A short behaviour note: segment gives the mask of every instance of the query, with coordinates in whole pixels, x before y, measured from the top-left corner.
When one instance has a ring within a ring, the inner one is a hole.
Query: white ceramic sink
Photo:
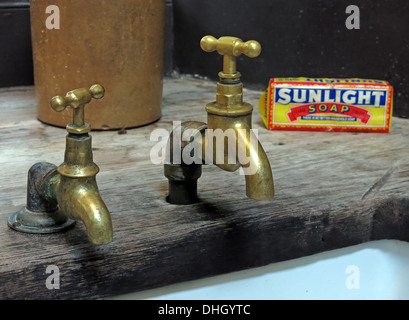
[[[380,240],[317,254],[297,259],[271,264],[266,266],[169,286],[115,297],[115,299],[153,299],[176,300],[188,299],[199,300],[213,300],[224,299],[228,300],[255,299],[263,300],[284,299],[371,299],[409,299],[409,243],[395,240]]]

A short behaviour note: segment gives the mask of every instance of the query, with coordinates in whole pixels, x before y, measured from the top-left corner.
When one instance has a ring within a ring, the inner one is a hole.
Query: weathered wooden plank
[[[156,128],[172,129],[172,122],[189,120],[206,121],[205,104],[214,100],[215,83],[190,78],[165,80],[163,100],[163,115],[160,121],[148,126],[127,130],[127,134],[120,134],[116,131],[93,132],[94,159],[101,169],[97,177],[99,188],[112,216],[115,240],[107,246],[95,246],[89,243],[82,223],[66,233],[40,236],[18,233],[6,227],[8,215],[25,205],[27,171],[32,164],[43,161],[59,164],[63,161],[66,130],[42,124],[36,118],[33,87],[24,87],[0,89],[0,209],[0,298],[7,299],[26,298],[30,299],[97,298],[141,290],[267,264],[378,239],[391,238],[409,241],[409,197],[408,193],[409,161],[409,122],[405,119],[393,118],[392,133],[384,134],[266,131],[256,108],[253,122],[272,165],[276,189],[276,197],[268,201],[256,201],[245,197],[244,178],[237,173],[225,172],[214,166],[204,166],[202,176],[199,180],[199,203],[185,206],[173,205],[166,202],[167,181],[163,174],[163,166],[151,164],[149,151],[156,142],[150,140],[150,133]],[[48,290],[45,285],[47,265],[57,265],[61,273],[60,290]],[[256,106],[260,92],[245,90],[245,100]]]

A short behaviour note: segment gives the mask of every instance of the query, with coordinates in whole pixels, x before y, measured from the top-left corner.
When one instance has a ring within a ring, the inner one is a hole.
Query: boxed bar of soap
[[[385,133],[390,132],[393,102],[393,88],[387,81],[362,79],[296,78],[271,78],[267,89],[259,99],[259,109],[266,127],[270,130],[293,130],[326,131],[375,132]]]

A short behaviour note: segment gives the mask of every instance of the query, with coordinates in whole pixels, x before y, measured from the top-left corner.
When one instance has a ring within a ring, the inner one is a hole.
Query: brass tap
[[[113,233],[110,214],[100,195],[96,181],[96,175],[99,171],[99,167],[94,163],[91,144],[91,137],[88,133],[91,129],[90,125],[84,121],[84,107],[93,99],[100,99],[104,96],[105,90],[101,85],[96,84],[89,89],[78,89],[68,92],[65,97],[56,96],[51,99],[51,107],[58,112],[62,111],[69,105],[73,110],[73,122],[67,125],[66,147],[64,161],[59,167],[48,163],[38,163],[32,166],[29,171],[27,189],[27,202],[26,207],[11,215],[8,221],[8,225],[15,230],[30,233],[52,233],[66,230],[72,227],[78,219],[85,224],[89,240],[95,244],[106,244],[112,241]]]
[[[251,118],[253,109],[252,105],[243,101],[243,85],[240,79],[241,75],[236,68],[236,58],[242,54],[252,58],[258,56],[262,50],[259,43],[253,40],[245,42],[235,37],[222,37],[217,39],[212,36],[204,36],[200,43],[202,49],[207,52],[216,51],[223,56],[223,71],[219,72],[220,79],[217,85],[216,101],[206,105],[207,117],[207,124],[193,121],[182,123],[180,130],[185,133],[187,129],[194,129],[195,132],[199,131],[202,135],[201,141],[203,154],[201,155],[203,161],[212,153],[213,163],[225,171],[235,171],[240,167],[245,168],[249,167],[256,168],[250,174],[245,173],[246,189],[246,195],[251,198],[259,200],[271,199],[274,195],[274,183],[269,160],[258,140],[257,143],[251,142],[252,132]],[[165,175],[169,180],[169,192],[168,201],[172,203],[185,204],[196,202],[197,179],[201,176],[201,164],[194,164],[176,163],[172,162],[165,164]],[[223,132],[234,129],[237,154],[241,153],[249,156],[249,163],[245,164],[241,163],[237,157],[233,163],[229,158],[227,140],[226,138],[224,144],[224,160],[216,159],[218,144],[213,142],[205,132],[210,129],[214,131],[219,129]],[[171,154],[174,152],[172,143],[170,144]],[[189,141],[185,136],[184,141]]]

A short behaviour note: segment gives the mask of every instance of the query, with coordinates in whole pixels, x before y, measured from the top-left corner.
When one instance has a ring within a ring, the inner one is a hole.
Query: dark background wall
[[[16,85],[29,85],[33,83],[33,64],[31,56],[32,49],[31,45],[30,26],[29,0],[11,1],[0,0],[0,87]]]
[[[239,57],[238,67],[245,85],[265,89],[270,77],[354,77],[387,80],[394,86],[395,95],[394,115],[409,117],[409,1],[403,0],[347,0],[198,0],[174,0],[174,60],[179,72],[203,75],[215,79],[222,66],[221,58],[215,53],[206,53],[201,50],[199,44],[201,37],[208,34],[218,37],[225,35],[237,36],[245,41],[253,39],[259,41],[263,48],[260,57],[253,59]],[[360,10],[360,30],[348,30],[344,24],[349,15],[345,13],[347,5],[356,4]]]
[[[247,87],[261,89],[265,89],[270,77],[355,77],[387,80],[395,87],[394,116],[409,117],[409,2],[405,0],[226,0],[166,0],[167,8],[167,20],[165,46],[165,75],[171,76],[175,70],[180,73],[203,75],[215,81],[222,66],[222,58],[215,53],[206,53],[201,50],[199,44],[201,38],[208,34],[218,37],[225,35],[237,36],[246,41],[253,39],[259,41],[263,48],[260,56],[254,59],[239,57],[238,68]],[[33,83],[29,18],[29,0],[17,1],[0,0],[0,86],[24,85]],[[352,4],[360,8],[360,30],[348,30],[344,24],[349,14],[345,13],[346,7]]]

